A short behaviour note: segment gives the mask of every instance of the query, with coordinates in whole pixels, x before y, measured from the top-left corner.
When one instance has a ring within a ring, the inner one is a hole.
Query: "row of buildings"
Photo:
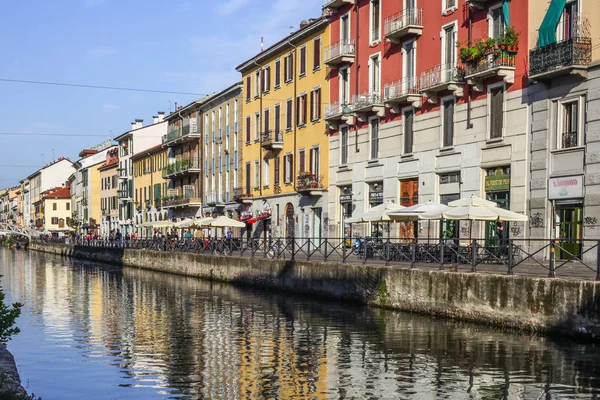
[[[167,220],[224,214],[249,223],[247,231],[259,235],[266,231],[278,237],[336,237],[375,234],[376,226],[348,224],[344,221],[386,201],[408,206],[429,200],[444,203],[472,194],[494,200],[504,207],[529,215],[530,222],[507,227],[512,237],[545,238],[555,234],[571,239],[600,238],[600,27],[600,14],[593,11],[595,0],[442,0],[438,1],[326,0],[320,17],[302,22],[299,29],[235,67],[242,79],[230,87],[166,114],[159,113],[150,126],[137,119],[129,131],[117,137],[115,145],[109,143],[81,154],[68,177],[72,198],[72,218],[87,227],[131,231]],[[30,176],[18,188],[8,189],[2,198],[5,215],[20,204],[31,205],[12,215],[17,223],[37,221],[36,199],[54,183],[40,187]],[[428,227],[418,224],[402,228],[390,235],[424,235]],[[475,237],[493,234],[483,225],[469,233]],[[449,227],[459,234],[464,227],[458,224]],[[33,184],[40,188],[34,198]]]

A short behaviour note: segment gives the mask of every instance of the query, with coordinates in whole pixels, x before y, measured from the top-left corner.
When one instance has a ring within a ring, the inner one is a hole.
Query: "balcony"
[[[129,177],[128,173],[127,172],[127,168],[119,168],[118,171],[118,178],[124,180],[128,179]]]
[[[340,64],[349,63],[353,62],[355,57],[355,46],[353,40],[342,40],[325,48],[325,56],[324,61],[329,67],[334,68]]]
[[[376,92],[367,92],[358,95],[354,95],[350,107],[354,113],[361,114],[361,118],[364,122],[366,120],[365,116],[369,114],[374,113],[381,117],[385,117],[385,106],[383,105],[380,93]]]
[[[184,185],[181,192],[177,189],[169,189],[168,193],[169,194],[162,199],[163,208],[194,207],[200,207],[202,204],[202,202],[195,190],[193,185]]]
[[[423,29],[422,18],[424,10],[415,8],[407,8],[401,12],[393,15],[385,19],[384,24],[384,37],[390,42],[398,44],[405,38],[417,36],[421,36]]]
[[[341,123],[347,123],[351,125],[354,124],[354,116],[351,107],[347,104],[343,103],[339,102],[334,102],[324,105],[324,118],[328,126],[333,129],[337,129],[338,125]]]
[[[514,83],[515,69],[515,54],[504,50],[499,50],[498,52],[484,56],[478,63],[471,63],[466,65],[466,74],[465,78],[471,86],[473,84],[476,91],[483,91],[483,82],[486,80],[491,78],[502,77],[506,83],[510,84]]]
[[[233,191],[233,199],[234,201],[239,203],[248,202],[252,202],[251,197],[252,199],[253,195],[251,190],[246,190],[242,187],[235,187]]]
[[[269,131],[261,135],[261,147],[267,150],[283,150],[283,135],[279,132]]]
[[[540,82],[547,82],[559,77],[574,75],[587,79],[587,71],[592,59],[592,43],[590,37],[577,37],[539,48],[532,49],[529,53],[530,64],[529,79]]]
[[[220,205],[222,206],[224,205],[222,200],[216,191],[210,191],[206,196],[206,204],[210,206],[216,206]]]
[[[335,10],[339,8],[345,4],[354,4],[354,0],[324,0],[324,4],[323,8]]]
[[[191,173],[200,173],[201,171],[200,160],[196,157],[186,159],[178,160],[167,165],[162,171],[162,177],[166,179],[168,178]]]
[[[130,190],[118,190],[118,196],[119,200],[124,201],[131,201],[132,199],[132,197],[129,191]]]
[[[384,84],[384,101],[385,105],[391,108],[393,113],[399,114],[401,105],[411,105],[414,107],[420,107],[422,103],[422,95],[421,95],[417,79],[414,77],[407,77],[402,80],[390,83]]]
[[[464,75],[464,68],[462,65],[440,64],[433,68],[425,71],[421,75],[419,81],[420,91],[427,96],[430,103],[437,104],[438,100],[438,93],[443,92],[453,92],[456,96],[461,97],[463,96]]]
[[[194,123],[190,123],[190,120],[186,120],[189,122],[184,123],[182,127],[172,127],[167,134],[163,136],[162,141],[163,146],[167,147],[186,142],[186,141],[191,140],[200,139],[201,136],[196,127],[195,121],[194,119]]]
[[[308,172],[298,174],[297,181],[296,191],[301,194],[309,196],[322,196],[326,190],[322,182],[323,177],[318,175],[312,174]]]

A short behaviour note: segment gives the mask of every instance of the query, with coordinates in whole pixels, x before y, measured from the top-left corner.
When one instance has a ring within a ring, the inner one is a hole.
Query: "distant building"
[[[119,207],[117,194],[118,182],[118,170],[119,164],[118,147],[112,147],[106,154],[106,161],[98,168],[100,175],[100,207],[101,211],[100,234],[105,237],[113,230],[113,223],[116,224],[118,220],[118,215]]]
[[[67,232],[73,228],[69,227],[71,216],[71,207],[70,186],[63,186],[50,189],[46,191],[42,192],[40,201],[43,218],[43,222],[42,229],[51,233]]]

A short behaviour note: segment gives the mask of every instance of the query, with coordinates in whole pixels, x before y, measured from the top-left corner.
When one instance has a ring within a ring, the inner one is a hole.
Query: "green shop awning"
[[[556,42],[556,29],[560,20],[561,16],[566,5],[566,0],[552,0],[545,16],[539,29],[538,47],[543,47]]]

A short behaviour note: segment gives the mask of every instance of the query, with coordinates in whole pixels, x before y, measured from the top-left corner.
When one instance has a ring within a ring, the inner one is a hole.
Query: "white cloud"
[[[112,104],[104,104],[102,107],[104,111],[105,112],[109,113],[114,111],[118,109],[118,108],[116,105]]]
[[[113,55],[117,53],[117,49],[111,46],[98,46],[88,49],[86,52],[87,55],[94,58],[100,58],[107,57]]]
[[[229,0],[221,4],[216,8],[216,12],[221,15],[229,15],[241,8],[249,2],[249,0]]]

